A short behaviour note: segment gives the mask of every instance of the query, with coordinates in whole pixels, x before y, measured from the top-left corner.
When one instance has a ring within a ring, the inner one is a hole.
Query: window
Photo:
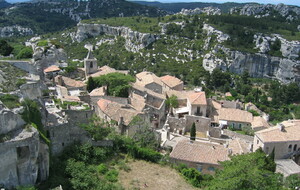
[[[288,147],[288,152],[291,152],[292,151],[292,147],[291,143]]]
[[[239,129],[243,128],[242,127],[242,124],[239,124]]]
[[[202,164],[197,164],[197,169],[200,173],[201,172],[203,168]]]
[[[259,144],[259,140],[257,140],[257,144]]]
[[[200,112],[200,107],[197,107],[197,114],[201,113]]]
[[[209,166],[208,171],[214,172],[215,170],[215,168],[214,167],[210,167]]]
[[[93,62],[90,62],[90,68],[93,68]]]
[[[293,150],[296,151],[297,149],[297,143],[296,145],[295,143],[294,148]]]

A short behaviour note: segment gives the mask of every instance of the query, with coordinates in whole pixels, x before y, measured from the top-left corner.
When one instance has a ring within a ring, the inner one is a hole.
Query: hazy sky
[[[265,4],[269,3],[272,4],[277,4],[282,3],[290,5],[295,5],[300,6],[300,0],[158,0],[155,1],[163,2],[196,2],[213,2],[217,3],[232,2],[244,3],[249,2],[255,2]],[[144,0],[145,1],[154,1],[156,0]]]

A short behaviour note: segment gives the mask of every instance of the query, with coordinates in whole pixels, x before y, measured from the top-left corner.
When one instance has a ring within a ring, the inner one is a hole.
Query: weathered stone
[[[32,29],[30,28],[22,27],[18,25],[16,25],[12,26],[0,27],[0,37],[4,38],[4,37],[21,36],[26,36],[33,35],[34,33]]]
[[[77,25],[78,29],[76,35],[72,37],[73,41],[76,41],[80,42],[82,41],[90,36],[94,37],[99,35],[104,34],[115,36],[120,36],[124,37],[126,41],[125,43],[125,47],[128,51],[137,52],[141,49],[145,48],[146,47],[155,41],[158,37],[158,36],[153,34],[147,33],[142,33],[135,31],[134,31],[127,27],[114,27],[103,24],[86,24],[80,23]]]
[[[221,10],[219,8],[211,7],[205,7],[203,8],[188,9],[184,9],[184,8],[178,13],[176,14],[189,15],[193,15],[200,14],[204,13],[208,15],[221,15]]]

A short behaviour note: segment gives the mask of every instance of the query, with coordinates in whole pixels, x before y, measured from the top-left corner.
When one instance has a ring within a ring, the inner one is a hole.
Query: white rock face
[[[181,12],[180,12],[176,14],[189,15],[193,15],[205,13],[208,15],[221,15],[221,10],[219,8],[211,7],[206,7],[202,8],[188,9],[182,9]]]
[[[32,29],[31,28],[27,28],[19,26],[20,25],[14,25],[16,26],[12,26],[0,27],[0,37],[5,37],[20,36],[24,36],[33,35],[34,33]]]
[[[281,46],[280,51],[282,52],[282,56],[285,57],[289,59],[295,59],[299,57],[300,47],[300,42],[298,41],[289,41],[283,38],[279,35],[274,34],[270,36],[266,36],[261,34],[255,34],[254,37],[255,48],[259,50],[259,53],[267,53],[270,49],[270,44],[278,39],[281,41]]]
[[[135,31],[134,31],[127,27],[114,27],[103,24],[86,24],[80,23],[76,26],[78,27],[77,33],[72,37],[73,41],[77,41],[80,42],[89,37],[90,36],[94,37],[99,35],[104,34],[115,36],[121,36],[125,38],[125,47],[128,51],[137,52],[141,49],[145,48],[146,47],[155,41],[158,37],[158,36],[153,34],[147,33],[142,33]]]
[[[233,14],[247,15],[248,16],[254,15],[259,18],[262,17],[268,16],[271,14],[272,10],[278,11],[278,12],[281,16],[286,17],[286,20],[291,20],[298,19],[300,16],[300,7],[295,6],[291,6],[282,4],[274,5],[269,4],[265,5],[261,4],[246,4],[245,6],[241,8],[239,7],[235,7],[230,10],[230,13]],[[294,14],[289,14],[292,13]]]
[[[213,35],[217,37],[217,42],[220,43],[221,43],[229,39],[231,37],[227,34],[222,33],[224,32],[218,30],[207,24],[204,24],[203,26],[203,30],[207,32],[207,35],[208,37],[205,42],[204,49],[207,49],[208,48],[211,36],[213,36]]]
[[[300,30],[300,26],[299,24],[297,28],[298,30],[299,32]]]

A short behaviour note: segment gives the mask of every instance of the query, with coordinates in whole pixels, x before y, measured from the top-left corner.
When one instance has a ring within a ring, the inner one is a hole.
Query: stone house
[[[89,51],[86,58],[84,60],[84,69],[86,78],[88,75],[89,77],[89,75],[94,73],[97,72],[98,69],[97,60],[93,55],[90,49]]]
[[[162,94],[163,90],[163,83],[160,78],[153,73],[145,71],[137,74],[136,75],[136,84],[142,87],[144,87],[157,93]]]
[[[58,66],[54,65],[52,65],[50,66],[45,69],[44,68],[44,73],[45,77],[49,79],[53,79],[54,77],[58,75],[61,70]]]
[[[205,92],[193,92],[195,93],[190,93],[187,97],[187,106],[189,111],[189,115],[203,116],[206,117],[207,103],[206,99]]]
[[[229,160],[230,151],[223,146],[216,143],[204,142],[184,140],[179,141],[170,154],[170,163],[181,164],[179,163],[185,164],[189,167],[192,167],[205,174],[214,174],[216,169],[221,169],[219,162],[222,161]]]
[[[86,84],[84,82],[75,80],[70,78],[59,75],[55,77],[54,80],[57,85],[66,87],[68,90],[69,91],[79,90],[80,91],[85,91],[86,89]]]
[[[240,130],[244,127],[247,126],[251,127],[251,124],[253,120],[253,117],[251,113],[243,110],[238,109],[226,108],[222,108],[218,110],[217,111],[217,115],[214,116],[215,121],[219,123],[219,124],[222,128],[226,128],[230,126],[238,130]]]
[[[262,149],[266,154],[270,154],[273,150],[274,148],[275,154],[275,158],[278,159],[296,158],[297,159],[300,152],[300,120],[291,120],[289,121],[285,121],[279,124],[275,127],[273,127],[263,130],[259,131],[255,133],[253,147],[253,151],[257,150],[258,148],[262,148]]]
[[[110,122],[115,126],[117,131],[122,134],[124,134],[128,136],[132,136],[136,133],[135,132],[139,126],[137,126],[131,122],[134,118],[138,117],[142,119],[145,122],[149,121],[145,114],[142,112],[133,108],[131,105],[127,104],[122,104],[108,100],[104,99],[100,99],[97,103],[96,110],[97,117],[98,116],[106,121]]]
[[[182,91],[184,86],[184,82],[179,79],[173,76],[167,75],[164,76],[160,77],[161,80],[163,84],[164,91],[173,90]]]
[[[251,126],[254,131],[258,131],[266,129],[270,127],[270,125],[268,123],[263,117],[259,116],[254,116],[253,119],[252,123],[251,121]]]

